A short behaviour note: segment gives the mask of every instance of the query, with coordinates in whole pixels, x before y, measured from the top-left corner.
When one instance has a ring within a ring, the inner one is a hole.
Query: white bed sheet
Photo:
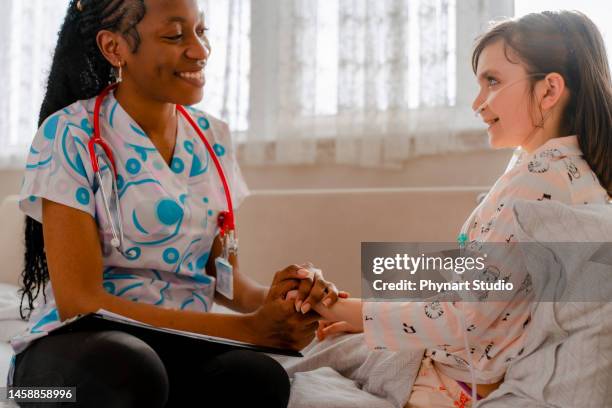
[[[0,345],[0,386],[5,386],[7,376],[11,358],[13,354],[12,348],[9,344],[5,342],[1,342]]]
[[[20,319],[19,314],[19,302],[18,287],[10,284],[0,283],[0,386],[4,386],[8,371],[12,354],[12,349],[8,341],[12,337],[21,332],[27,328],[27,322]]]

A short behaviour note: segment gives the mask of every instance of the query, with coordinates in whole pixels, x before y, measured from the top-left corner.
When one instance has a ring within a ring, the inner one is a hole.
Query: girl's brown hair
[[[610,71],[604,43],[600,32],[594,23],[582,13],[575,11],[562,11],[556,12],[547,11],[540,13],[532,13],[517,19],[506,20],[495,24],[485,33],[477,39],[472,57],[472,67],[475,74],[480,56],[485,47],[499,40],[503,42],[509,62],[517,63],[508,58],[508,47],[525,64],[528,74],[556,72],[562,76],[571,96],[563,111],[560,130],[562,135],[577,135],[580,147],[586,160],[610,196],[612,196],[612,85]],[[531,80],[532,92],[538,79],[534,76]]]

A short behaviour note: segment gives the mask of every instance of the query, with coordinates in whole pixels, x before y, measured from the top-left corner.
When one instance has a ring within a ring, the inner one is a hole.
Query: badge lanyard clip
[[[220,256],[215,259],[216,275],[216,291],[229,299],[233,299],[233,267],[229,260],[230,255],[237,256],[238,242],[235,233],[233,213],[226,211],[222,211],[218,217],[218,224],[220,231],[219,235],[221,239],[222,248]]]
[[[237,255],[238,249],[238,240],[236,237],[234,225],[233,214],[228,211],[224,211],[219,214],[218,220],[218,224],[220,229],[220,235],[223,248],[222,249],[222,257],[228,261],[230,255]]]

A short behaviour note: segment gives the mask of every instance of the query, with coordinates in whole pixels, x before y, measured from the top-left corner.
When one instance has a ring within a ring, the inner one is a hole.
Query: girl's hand
[[[288,300],[292,300],[297,303],[297,299],[299,295],[299,291],[297,290],[292,290],[288,292],[287,291],[286,298]],[[350,297],[350,293],[345,291],[338,291],[335,303],[339,298],[346,299]],[[315,306],[319,307],[322,303],[316,303]],[[323,303],[324,307],[328,307],[327,305]],[[296,305],[296,307],[296,312],[298,309]],[[311,310],[311,308],[308,309]]]
[[[319,325],[316,334],[318,340],[323,341],[327,337],[335,334],[354,333],[359,333],[363,331],[358,328],[353,327],[348,323],[344,321],[333,322],[325,320],[319,320]]]
[[[313,306],[320,303],[326,307],[329,307],[336,303],[341,294],[346,292],[339,292],[334,284],[325,280],[320,269],[315,268],[313,264],[309,262],[299,266],[312,272],[311,279],[301,279],[295,300],[295,310],[304,314],[311,310]]]

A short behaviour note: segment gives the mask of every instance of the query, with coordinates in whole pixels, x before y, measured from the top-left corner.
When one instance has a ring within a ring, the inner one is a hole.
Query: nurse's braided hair
[[[42,124],[47,117],[59,110],[77,101],[91,98],[97,95],[113,78],[112,67],[99,50],[96,39],[97,33],[102,29],[122,33],[131,46],[132,52],[137,53],[140,43],[140,38],[135,26],[143,19],[146,12],[144,0],[72,0],[61,28],[59,34],[48,79],[45,96],[40,111],[38,125]],[[34,301],[44,289],[49,277],[44,247],[42,224],[26,216],[25,231],[25,252],[24,269],[22,275],[23,286],[21,294],[20,314],[23,319],[28,318],[34,306]],[[28,303],[27,316],[24,312],[23,302],[26,297]]]

